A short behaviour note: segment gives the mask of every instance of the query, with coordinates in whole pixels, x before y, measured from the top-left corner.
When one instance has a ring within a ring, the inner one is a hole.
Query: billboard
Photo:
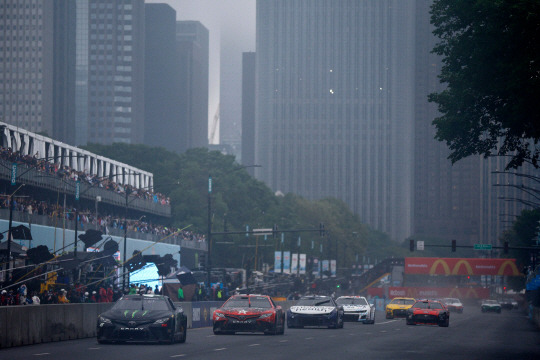
[[[297,274],[298,272],[298,255],[300,254],[294,253],[293,252],[291,259],[291,273],[293,274]]]
[[[435,258],[407,257],[405,260],[405,274],[447,275],[493,275],[518,276],[522,275],[518,270],[515,263],[515,259],[496,259],[474,258]]]
[[[306,274],[306,254],[299,254],[299,274]]]
[[[286,274],[290,274],[290,251],[284,251],[283,254],[283,273]]]
[[[275,251],[274,269],[274,272],[277,273],[281,273],[281,251]]]
[[[336,277],[337,264],[336,260],[330,260],[330,267],[331,277]]]

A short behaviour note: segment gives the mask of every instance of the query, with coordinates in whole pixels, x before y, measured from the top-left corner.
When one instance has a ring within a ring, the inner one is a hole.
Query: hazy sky
[[[145,0],[146,3],[167,3],[176,10],[178,20],[193,20],[200,21],[209,31],[210,38],[209,83],[209,120],[213,118],[219,103],[220,89],[220,60],[221,46],[233,46],[241,52],[255,51],[255,44],[256,0],[168,0],[164,1],[152,0]],[[235,69],[239,68],[238,81],[241,81],[241,67],[235,65]],[[240,55],[238,59],[242,60]]]

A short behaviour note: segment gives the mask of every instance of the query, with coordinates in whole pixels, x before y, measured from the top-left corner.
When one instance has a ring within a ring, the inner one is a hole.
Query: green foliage
[[[501,239],[502,242],[508,241],[510,247],[529,247],[535,245],[538,233],[540,230],[540,209],[534,210],[523,210],[521,214],[517,218],[510,230],[504,232]],[[508,254],[504,257],[516,258],[518,264],[523,265],[528,265],[530,261],[530,255],[529,251],[521,250],[514,250],[510,249]]]
[[[233,156],[203,148],[191,149],[180,155],[158,148],[152,148],[142,145],[115,144],[110,146],[92,144],[86,147],[90,151],[153,173],[156,190],[170,197],[172,213],[171,226],[178,228],[189,226],[190,231],[207,234],[209,176],[212,180],[211,206],[212,232],[243,231],[247,224],[251,228],[272,228],[277,224],[278,230],[305,229],[319,230],[319,223],[324,223],[327,234],[322,238],[318,231],[293,233],[289,232],[284,233],[284,244],[281,243],[281,233],[276,237],[247,237],[243,234],[237,235],[213,235],[213,266],[232,267],[255,263],[255,251],[268,263],[273,263],[273,251],[279,249],[303,252],[315,256],[320,256],[320,245],[323,245],[324,258],[338,259],[339,267],[349,267],[356,262],[356,254],[380,260],[392,256],[404,256],[405,252],[385,234],[374,230],[362,223],[360,218],[352,213],[343,201],[330,198],[312,202],[294,194],[277,196],[263,183],[250,176],[244,166],[237,164]],[[256,251],[253,245],[258,242],[260,246]],[[300,249],[297,241],[301,236]],[[311,248],[312,240],[315,246]]]
[[[436,139],[446,142],[451,150],[450,158],[453,163],[465,157],[475,154],[480,154],[486,157],[497,154],[512,156],[506,168],[516,168],[526,161],[538,167],[540,154],[540,104],[538,97],[540,88],[540,1],[534,0],[435,0],[431,9],[431,22],[435,27],[434,34],[441,40],[432,51],[444,58],[439,81],[447,85],[445,91],[429,94],[429,101],[437,103],[441,115],[432,122],[437,127]]]

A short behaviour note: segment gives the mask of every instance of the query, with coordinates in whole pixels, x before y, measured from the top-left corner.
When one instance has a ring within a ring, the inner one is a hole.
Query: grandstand
[[[128,258],[136,251],[143,251],[142,255],[161,255],[172,254],[174,259],[180,264],[180,250],[182,249],[182,264],[195,263],[198,253],[206,250],[206,244],[185,231],[173,230],[167,227],[171,217],[171,206],[167,197],[153,191],[153,174],[137,168],[8,124],[0,122],[0,222],[0,232],[7,234],[10,215],[8,198],[13,195],[15,210],[11,212],[14,227],[22,224],[31,229],[32,240],[12,240],[26,249],[45,245],[51,253],[69,253],[74,251],[75,233],[75,208],[80,216],[76,226],[79,235],[89,229],[99,230],[105,233],[103,237],[118,243],[120,256]],[[23,253],[11,267],[24,264],[26,260]],[[12,169],[16,162],[15,186],[12,180]],[[0,272],[0,284],[5,280],[5,272]],[[78,251],[84,250],[82,242],[78,240]],[[124,235],[127,245],[124,251]],[[5,252],[0,257],[6,259]],[[129,226],[124,228],[125,220]]]

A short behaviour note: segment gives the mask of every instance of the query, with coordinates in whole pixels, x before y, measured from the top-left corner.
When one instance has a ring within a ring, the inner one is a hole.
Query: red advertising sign
[[[464,258],[413,258],[409,257],[405,259],[405,274],[448,275],[495,275],[518,276],[522,275],[518,270],[515,264],[515,259],[498,259]]]

